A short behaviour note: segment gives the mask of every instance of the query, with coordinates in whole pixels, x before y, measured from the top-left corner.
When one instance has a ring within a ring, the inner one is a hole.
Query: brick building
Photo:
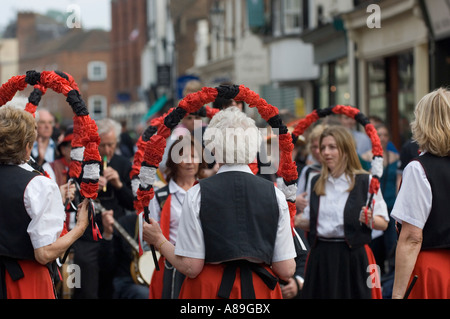
[[[87,105],[92,118],[97,119],[108,116],[109,105],[113,98],[111,83],[110,64],[111,57],[110,52],[110,33],[102,30],[88,30],[69,28],[64,24],[60,24],[48,17],[33,13],[19,13],[17,21],[17,36],[19,51],[19,74],[23,74],[28,70],[42,71],[47,70],[58,70],[69,73],[73,76],[79,87],[83,98]],[[69,124],[74,114],[62,95],[49,90],[41,100],[40,105],[50,110],[65,124]],[[26,90],[23,94],[28,95],[31,90]]]
[[[111,76],[113,80],[114,96],[113,103],[122,102],[134,102],[139,100],[139,89],[141,85],[141,54],[147,42],[147,0],[111,0],[111,7]]]

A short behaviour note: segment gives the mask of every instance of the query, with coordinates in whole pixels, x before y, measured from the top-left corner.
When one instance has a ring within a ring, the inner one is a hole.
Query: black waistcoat
[[[431,185],[432,197],[432,206],[431,211],[423,229],[423,236],[422,249],[445,248],[450,248],[450,207],[449,203],[450,187],[450,157],[439,157],[426,152],[424,155],[420,156],[416,159],[423,166],[427,179]]]
[[[219,262],[246,257],[251,257],[261,259],[267,264],[271,264],[273,254],[279,215],[279,210],[273,183],[248,173],[232,171],[221,173],[200,181],[201,197],[200,217],[205,241],[205,262]]]
[[[24,196],[25,188],[31,180],[39,174],[35,172],[31,172],[14,165],[0,165],[0,256],[10,257],[16,259],[23,259],[34,260],[34,250],[29,236],[27,232],[27,228],[31,220],[25,209],[24,202]]]
[[[361,208],[367,204],[367,194],[369,186],[369,174],[357,174],[355,177],[355,185],[348,197],[344,210],[344,231],[345,239],[350,248],[357,248],[369,243],[371,240],[371,230],[367,227],[359,222],[359,217],[361,210]],[[319,212],[319,196],[312,190],[320,175],[315,175],[311,182],[310,211],[310,231],[308,235],[308,240],[311,246],[315,245],[317,237],[317,223]]]

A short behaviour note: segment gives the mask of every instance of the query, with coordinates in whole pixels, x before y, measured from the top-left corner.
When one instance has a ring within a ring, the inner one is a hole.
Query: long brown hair
[[[343,168],[345,175],[350,180],[349,192],[353,189],[355,182],[355,174],[368,174],[368,172],[363,169],[357,153],[355,143],[352,135],[344,126],[330,126],[323,131],[320,138],[320,147],[322,146],[322,142],[325,137],[332,136],[335,140],[341,158],[341,162],[339,164],[341,169]],[[318,196],[325,195],[325,185],[330,173],[327,164],[323,163],[321,173],[317,182],[315,185],[314,190]]]

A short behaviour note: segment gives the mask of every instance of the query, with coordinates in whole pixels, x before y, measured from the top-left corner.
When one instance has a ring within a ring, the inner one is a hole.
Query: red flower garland
[[[0,106],[11,100],[17,92],[26,88],[28,84],[34,85],[38,89],[44,94],[47,88],[52,88],[56,93],[61,93],[67,96],[73,92],[79,95],[79,90],[77,84],[69,74],[63,74],[68,77],[68,81],[59,74],[54,71],[44,71],[39,73],[34,71],[28,71],[26,75],[14,76],[0,87]],[[89,117],[87,110],[82,114],[75,114],[74,119],[74,138],[72,143],[72,147],[85,147],[83,158],[83,162],[89,163],[94,162],[100,163],[101,159],[98,150],[100,139],[98,135],[96,123]],[[86,198],[94,199],[97,197],[98,179],[87,182],[83,181],[80,186],[82,195]],[[76,161],[72,161],[69,170],[69,175],[74,178],[79,178],[82,171],[80,163],[76,163]],[[37,105],[30,102],[26,104],[26,110],[34,115]],[[79,98],[80,106],[85,108],[84,102]]]
[[[165,118],[176,108],[172,108],[167,112],[159,117],[152,119],[150,125],[157,129],[157,135],[152,135],[146,142],[141,134],[137,142],[137,150],[134,157],[132,168],[130,175],[131,180],[138,178],[139,173],[143,163],[150,166],[157,168],[163,157],[166,145],[166,140],[170,135],[171,131],[164,123]],[[144,209],[144,207],[148,207],[150,201],[155,194],[152,186],[149,190],[138,188],[135,195],[134,208],[139,215]],[[205,106],[206,114],[207,118],[212,118],[219,110]]]
[[[153,135],[147,143],[140,143],[137,147],[145,148],[144,161],[140,163],[141,167],[143,163],[148,166],[157,168],[162,159],[164,152],[166,138],[170,136],[171,127],[166,126],[166,120],[169,116],[171,119],[177,117],[176,110],[172,109],[167,113],[153,122],[158,126],[157,135]],[[285,132],[280,132],[280,167],[279,174],[287,184],[295,183],[298,177],[296,165],[292,158],[293,143],[291,134],[286,129]],[[277,117],[279,113],[277,108],[269,104],[256,93],[243,85],[240,85],[238,94],[233,98],[238,101],[244,101],[251,107],[256,107],[262,118],[268,122]],[[217,88],[212,88],[204,87],[201,91],[187,95],[178,105],[178,108],[183,110],[185,114],[198,111],[202,106],[215,100],[219,93]],[[142,201],[135,204],[138,213],[142,212],[144,207],[148,207],[149,201],[153,198],[152,187],[146,190],[139,188],[138,193]],[[292,222],[296,213],[295,202],[288,201],[289,209]],[[135,163],[131,178],[135,177],[139,163]],[[216,113],[207,107],[207,115],[211,117]],[[144,195],[145,191],[149,193],[149,196]],[[142,158],[142,150],[138,158]],[[254,165],[250,168],[255,169]]]

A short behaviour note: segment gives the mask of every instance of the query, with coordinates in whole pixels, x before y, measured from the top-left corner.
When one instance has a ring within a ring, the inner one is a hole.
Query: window
[[[107,70],[106,63],[101,61],[92,61],[88,63],[88,79],[91,81],[104,81],[106,78],[107,74]]]
[[[99,95],[93,95],[88,98],[88,106],[90,115],[92,119],[97,120],[104,118],[107,116],[107,100],[105,96]]]
[[[302,30],[304,22],[303,11],[303,6],[304,4],[303,0],[275,0],[272,5],[272,28],[273,36],[278,37],[284,35],[295,34],[299,34]]]
[[[302,15],[301,17],[302,8],[301,10],[302,0],[283,0],[284,10],[284,30],[286,34],[298,33],[301,31],[302,21]]]

